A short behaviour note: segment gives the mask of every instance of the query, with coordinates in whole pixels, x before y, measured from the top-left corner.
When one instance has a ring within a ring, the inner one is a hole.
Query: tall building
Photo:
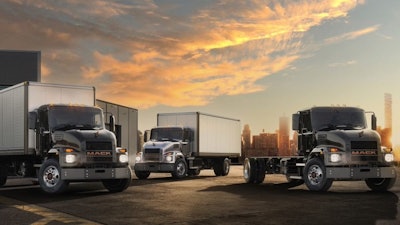
[[[389,93],[385,93],[384,96],[384,105],[385,123],[385,128],[392,128],[392,95]]]
[[[250,149],[251,147],[251,132],[250,128],[248,124],[245,124],[242,133],[243,148],[246,149]]]
[[[289,138],[290,140],[289,133],[289,118],[285,116],[283,116],[279,118],[279,124],[278,139],[278,143],[279,155],[283,156],[287,156],[290,155],[290,145]]]

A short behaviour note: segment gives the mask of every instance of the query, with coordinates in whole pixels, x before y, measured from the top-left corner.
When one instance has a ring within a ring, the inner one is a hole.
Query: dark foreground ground
[[[379,193],[370,192],[364,182],[335,182],[329,192],[323,193],[309,192],[304,185],[288,189],[285,183],[285,177],[278,175],[269,175],[262,185],[248,185],[243,182],[241,166],[233,166],[229,175],[225,177],[215,177],[213,172],[209,170],[202,171],[200,176],[177,181],[172,179],[168,174],[152,174],[148,180],[133,180],[131,185],[125,192],[113,194],[108,193],[99,183],[86,183],[72,184],[68,192],[62,195],[52,196],[42,193],[37,185],[32,185],[30,180],[10,179],[4,188],[0,188],[0,224],[46,224],[50,225],[63,224],[192,224],[218,225],[223,224],[292,224],[330,224],[379,225],[400,224],[399,198],[400,194],[400,178],[391,192]]]

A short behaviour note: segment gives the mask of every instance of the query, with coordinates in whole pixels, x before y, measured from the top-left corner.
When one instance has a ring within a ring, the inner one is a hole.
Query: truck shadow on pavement
[[[247,203],[265,205],[265,212],[254,215],[269,218],[269,221],[278,221],[278,224],[359,224],[367,225],[378,224],[400,224],[400,221],[396,219],[399,199],[395,193],[389,192],[356,191],[348,192],[331,190],[327,192],[314,192],[304,189],[289,189],[288,183],[280,184],[262,184],[258,185],[248,184],[238,184],[215,186],[201,190],[201,192],[225,192],[239,196],[242,199],[246,199]]]

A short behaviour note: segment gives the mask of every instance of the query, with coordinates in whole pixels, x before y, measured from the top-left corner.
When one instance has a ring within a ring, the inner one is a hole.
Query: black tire
[[[130,186],[131,182],[131,172],[129,172],[129,178],[125,179],[112,179],[102,180],[102,183],[105,188],[110,192],[114,193],[117,192],[121,192],[128,188]]]
[[[326,168],[322,160],[318,158],[313,158],[307,162],[303,172],[303,178],[304,182],[310,191],[319,191],[323,192],[328,190],[331,186],[333,182],[333,180],[332,179],[328,179],[326,175]]]
[[[286,176],[286,178],[288,182],[288,188],[296,187],[301,185],[304,184],[304,180],[302,179],[293,179],[288,176]]]
[[[369,178],[371,179],[366,179],[365,181],[368,187],[373,191],[382,192],[387,191],[393,187],[396,181],[396,178]]]
[[[263,159],[257,159],[256,162],[257,169],[255,183],[258,184],[263,183],[264,179],[265,179],[266,171],[266,167],[265,163]]]
[[[227,158],[223,159],[218,159],[214,161],[214,165],[213,166],[214,172],[216,176],[227,176],[229,174],[230,168],[230,160]]]
[[[47,193],[52,194],[59,194],[63,192],[68,188],[69,182],[61,179],[61,170],[59,165],[58,160],[52,158],[44,161],[39,170],[38,178],[39,184],[42,190]]]
[[[174,179],[181,179],[186,177],[188,171],[186,162],[183,159],[179,158],[178,158],[175,163],[174,166],[174,170],[171,174]]]
[[[1,165],[0,168],[0,187],[6,184],[7,180],[8,172],[8,168],[6,164],[5,165]]]
[[[201,170],[198,168],[196,169],[189,169],[188,171],[188,175],[191,176],[198,176],[200,174]]]
[[[142,180],[146,179],[150,176],[151,172],[147,171],[136,171],[135,169],[135,174],[138,179]]]
[[[266,170],[265,165],[263,159],[247,158],[246,158],[243,164],[243,175],[246,183],[257,184],[259,184],[263,182],[265,178],[265,174]]]

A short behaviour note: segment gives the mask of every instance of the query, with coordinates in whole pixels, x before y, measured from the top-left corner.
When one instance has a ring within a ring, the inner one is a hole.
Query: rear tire
[[[63,192],[68,188],[69,182],[61,179],[61,171],[58,160],[56,159],[51,158],[46,160],[45,160],[41,167],[40,168],[38,176],[39,185],[44,192],[51,194],[59,194]]]
[[[247,158],[246,158],[243,165],[243,175],[246,183],[250,183],[259,184],[263,182],[265,178],[265,174],[266,170],[265,166],[264,161],[263,159]]]
[[[8,172],[8,168],[6,164],[1,166],[0,167],[0,187],[6,184],[7,180]]]
[[[214,167],[213,165],[214,172],[216,176],[227,176],[229,174],[230,168],[230,160],[227,158],[223,159],[218,159],[214,161]]]
[[[322,160],[318,158],[312,158],[307,162],[303,172],[303,179],[306,185],[310,191],[319,191],[324,192],[328,190],[331,186],[333,182],[333,180],[332,179],[328,179],[326,175],[326,168]]]

